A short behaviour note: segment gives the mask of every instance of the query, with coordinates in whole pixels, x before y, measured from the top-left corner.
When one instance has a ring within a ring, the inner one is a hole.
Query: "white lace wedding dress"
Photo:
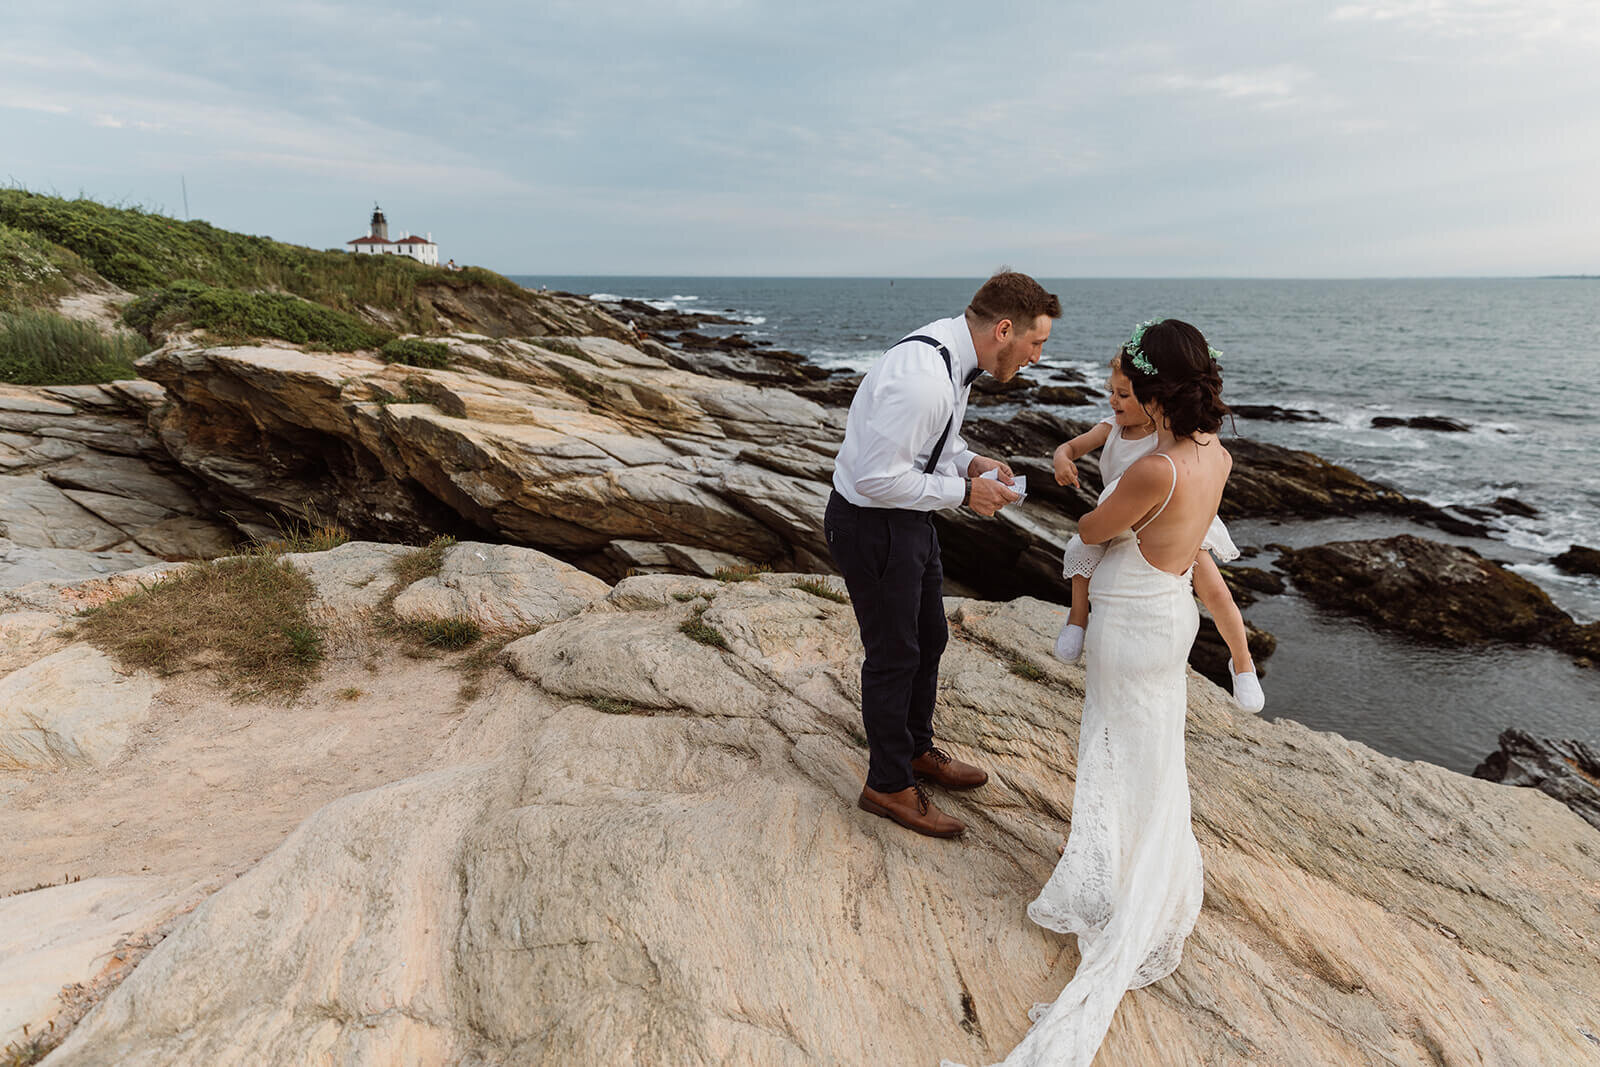
[[[1055,931],[1077,934],[1081,959],[1074,977],[1054,1002],[1034,1006],[1032,1029],[1004,1061],[1005,1067],[1088,1067],[1125,992],[1160,980],[1174,971],[1203,901],[1201,856],[1192,830],[1184,741],[1187,701],[1186,660],[1197,631],[1198,615],[1188,572],[1181,576],[1155,568],[1141,554],[1136,531],[1114,538],[1090,579],[1092,606],[1085,641],[1087,672],[1070,834],[1064,853],[1046,885],[1026,911],[1033,921]]]

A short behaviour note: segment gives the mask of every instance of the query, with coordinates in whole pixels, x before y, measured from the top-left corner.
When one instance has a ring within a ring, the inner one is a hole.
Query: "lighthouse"
[[[438,266],[438,246],[431,239],[431,233],[425,237],[403,233],[398,239],[390,240],[387,220],[379,205],[375,204],[369,223],[369,234],[346,242],[352,252],[372,254],[396,254],[408,256],[428,265]]]

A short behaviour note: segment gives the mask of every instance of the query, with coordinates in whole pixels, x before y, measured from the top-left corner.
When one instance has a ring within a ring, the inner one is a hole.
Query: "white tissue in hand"
[[[1026,495],[1026,476],[1015,476],[1013,484],[1008,487],[1019,495],[1018,504]],[[983,473],[980,477],[999,481],[998,469],[992,469]]]

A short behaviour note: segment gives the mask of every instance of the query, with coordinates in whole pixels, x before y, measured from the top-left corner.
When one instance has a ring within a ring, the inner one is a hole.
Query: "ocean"
[[[1329,422],[1237,421],[1239,434],[1314,453],[1431,504],[1480,508],[1506,495],[1534,508],[1535,514],[1493,517],[1491,539],[1458,538],[1384,517],[1298,522],[1249,521],[1232,528],[1240,544],[1305,544],[1406,532],[1466,544],[1537,583],[1580,622],[1600,619],[1600,579],[1564,574],[1548,560],[1574,543],[1600,547],[1600,467],[1590,443],[1600,417],[1600,279],[1208,280],[1040,279],[1064,304],[1039,367],[1025,373],[1044,381],[1055,367],[1081,372],[1098,385],[1107,361],[1137,321],[1173,316],[1193,322],[1221,352],[1226,401],[1315,410]],[[1557,653],[1510,647],[1468,651],[1437,648],[1370,632],[1358,621],[1320,611],[1294,595],[1264,598],[1244,611],[1248,619],[1279,637],[1279,650],[1266,664],[1267,712],[1348,735],[1392,754],[1467,770],[1495,747],[1495,735],[1506,726],[1600,742],[1600,670],[1582,670]],[[892,342],[931,319],[958,313],[982,279],[663,278],[531,276],[517,282],[578,293],[648,300],[657,306],[740,319],[746,336],[805,354],[821,365],[862,371]],[[1372,427],[1374,416],[1442,416],[1468,425],[1467,433]],[[1068,407],[1060,412],[1075,419],[1100,418],[1100,408]],[[1006,408],[986,408],[973,417],[1005,417]]]

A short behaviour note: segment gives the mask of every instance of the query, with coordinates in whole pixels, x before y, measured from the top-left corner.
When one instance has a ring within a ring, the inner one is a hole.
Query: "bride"
[[[1093,607],[1085,640],[1087,671],[1070,836],[1056,869],[1027,912],[1034,923],[1078,937],[1081,959],[1074,977],[1054,1003],[1035,1006],[1033,1028],[1004,1061],[1006,1065],[1090,1065],[1125,991],[1153,983],[1174,972],[1203,900],[1201,858],[1190,824],[1190,803],[1185,764],[1186,660],[1199,623],[1189,575],[1217,510],[1233,461],[1215,435],[1227,410],[1220,398],[1221,378],[1214,352],[1196,327],[1173,319],[1140,324],[1121,350],[1121,367],[1160,434],[1155,452],[1135,462],[1078,524],[1084,543],[1109,545],[1088,587]]]

